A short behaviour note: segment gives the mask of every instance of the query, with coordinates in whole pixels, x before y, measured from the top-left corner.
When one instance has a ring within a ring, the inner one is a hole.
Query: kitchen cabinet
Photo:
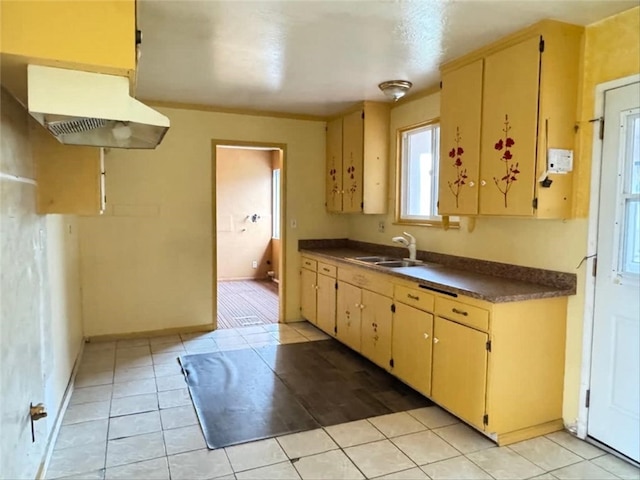
[[[434,322],[433,345],[433,364],[431,397],[436,402],[446,407],[451,412],[470,423],[479,428],[484,429],[483,419],[486,408],[485,404],[487,365],[487,348],[488,334],[437,316]]]
[[[36,168],[37,188],[37,212],[41,214],[60,214],[99,215],[103,213],[106,207],[104,152],[103,148],[66,145],[60,143],[42,127],[34,121],[30,119],[29,136]]]
[[[439,210],[440,214],[473,215],[478,214],[478,186],[480,162],[480,145],[483,69],[483,58],[457,69],[442,74],[440,146],[439,180]]]
[[[548,149],[573,150],[575,132],[580,49],[584,28],[555,21],[545,20],[501,40],[441,66],[442,82],[441,125],[442,137],[440,158],[439,199],[439,214],[444,215],[493,215],[547,218],[570,218],[574,173],[548,173]]]
[[[419,309],[396,301],[393,317],[392,348],[393,367],[391,372],[400,379],[421,393],[427,396],[431,395],[432,346],[433,328],[433,315]]]
[[[0,18],[0,49],[2,65],[2,85],[24,104],[26,104],[26,64],[34,64],[81,70],[128,77],[133,90],[137,63],[136,46],[136,0],[74,1],[20,1],[10,0],[2,2],[2,14]]]
[[[379,366],[387,370],[390,368],[391,352],[392,326],[392,299],[376,293],[366,290],[362,290],[361,345],[361,354]]]
[[[317,324],[317,292],[318,288],[317,283],[317,275],[315,271],[303,267],[301,270],[301,313],[303,317],[313,324]]]
[[[315,290],[318,326],[321,326],[321,308],[335,299],[336,310],[326,309],[327,319],[335,311],[336,339],[392,373],[396,377],[503,446],[563,429],[562,408],[567,297],[560,297],[493,303],[454,293],[446,294],[442,289],[420,284],[395,275],[387,275],[351,265],[326,265],[327,270],[320,274],[325,265],[322,261],[304,258],[302,264],[317,274],[315,286],[319,285],[321,276],[328,277],[327,290],[333,289],[334,297],[328,296],[329,301],[321,300],[321,289]],[[329,332],[334,320],[328,319],[325,331]]]
[[[328,334],[335,336],[336,300],[336,267],[309,257],[302,257],[301,282],[301,313],[303,317],[320,328]]]
[[[362,292],[360,288],[342,281],[338,281],[337,303],[336,332],[336,338],[359,353],[361,349],[361,333],[362,311]]]
[[[326,157],[326,207],[329,212],[378,214],[387,213],[387,173],[389,130],[389,108],[387,104],[365,102],[356,109],[327,123]]]

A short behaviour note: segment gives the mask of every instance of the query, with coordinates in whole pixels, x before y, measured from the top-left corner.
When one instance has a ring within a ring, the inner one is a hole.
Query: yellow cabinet
[[[433,315],[413,307],[396,302],[393,317],[392,348],[393,367],[391,372],[400,379],[421,393],[427,396],[431,396],[431,380]]]
[[[361,353],[366,357],[379,366],[385,369],[389,369],[391,357],[392,319],[392,299],[370,291],[362,290],[361,346]]]
[[[441,113],[439,183],[439,210],[440,214],[463,215],[474,215],[478,213],[478,185],[480,161],[480,143],[483,75],[483,60],[479,59],[458,69],[442,74],[442,83],[441,100],[442,108]]]
[[[36,168],[36,177],[38,182],[37,193],[37,211],[41,214],[60,214],[99,215],[103,213],[106,206],[104,158],[104,152],[102,148],[79,146],[73,146],[61,144],[42,127],[34,121],[30,121],[30,141]]]
[[[362,289],[339,280],[338,284],[337,301],[336,326],[336,338],[359,353],[361,349],[361,329],[362,307]]]
[[[336,278],[321,273],[322,269],[319,269],[317,276],[317,326],[330,336],[335,336],[336,318]]]
[[[546,20],[442,66],[441,141],[439,192],[439,213],[443,215],[494,215],[548,218],[567,218],[571,216],[573,173],[549,172],[547,156],[550,149],[574,150],[579,62],[583,28],[554,21]],[[480,152],[477,160],[478,137]],[[481,121],[479,116],[481,102]]]
[[[444,406],[451,412],[480,429],[484,429],[485,401],[487,373],[487,350],[488,334],[440,317],[436,317],[434,322],[433,345],[432,397],[434,401]]]
[[[342,116],[327,123],[326,194],[326,204],[328,212],[379,214],[386,213],[387,205],[387,172],[389,129],[389,108],[387,104],[364,102],[358,109]]]
[[[2,65],[2,85],[22,102],[26,102],[26,67],[28,63],[104,73],[129,77],[133,86],[136,67],[136,0],[66,1],[37,1],[3,0],[0,5],[0,49]]]
[[[343,196],[342,191],[343,178],[342,161],[342,144],[343,122],[342,118],[338,118],[331,121],[327,122],[326,155],[326,207],[328,212],[341,212]]]
[[[305,268],[301,268],[301,313],[303,317],[312,323],[317,324],[317,293],[318,289],[317,280],[317,275],[315,271]]]

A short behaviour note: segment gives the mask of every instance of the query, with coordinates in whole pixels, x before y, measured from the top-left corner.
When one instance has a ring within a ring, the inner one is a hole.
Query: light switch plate
[[[570,172],[573,170],[573,150],[557,149],[548,149],[548,159],[547,172],[550,173],[562,174]]]

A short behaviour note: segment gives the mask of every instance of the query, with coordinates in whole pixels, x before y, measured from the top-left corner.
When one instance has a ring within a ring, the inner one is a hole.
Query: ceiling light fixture
[[[398,101],[402,97],[405,95],[412,86],[411,82],[403,80],[394,80],[390,81],[386,81],[379,84],[379,87],[386,96],[394,101]]]

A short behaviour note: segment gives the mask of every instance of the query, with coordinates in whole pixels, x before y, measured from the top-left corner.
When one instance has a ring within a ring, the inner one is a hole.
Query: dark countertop
[[[464,295],[470,297],[495,303],[500,303],[575,295],[575,285],[554,285],[506,277],[505,275],[498,276],[460,268],[460,262],[453,266],[427,261],[424,265],[411,267],[389,268],[354,261],[350,258],[361,256],[374,255],[378,253],[356,248],[343,247],[323,248],[307,248],[301,247],[300,252],[311,254],[344,264],[358,267],[415,282],[421,285],[443,293]],[[469,259],[470,265],[476,260]]]

